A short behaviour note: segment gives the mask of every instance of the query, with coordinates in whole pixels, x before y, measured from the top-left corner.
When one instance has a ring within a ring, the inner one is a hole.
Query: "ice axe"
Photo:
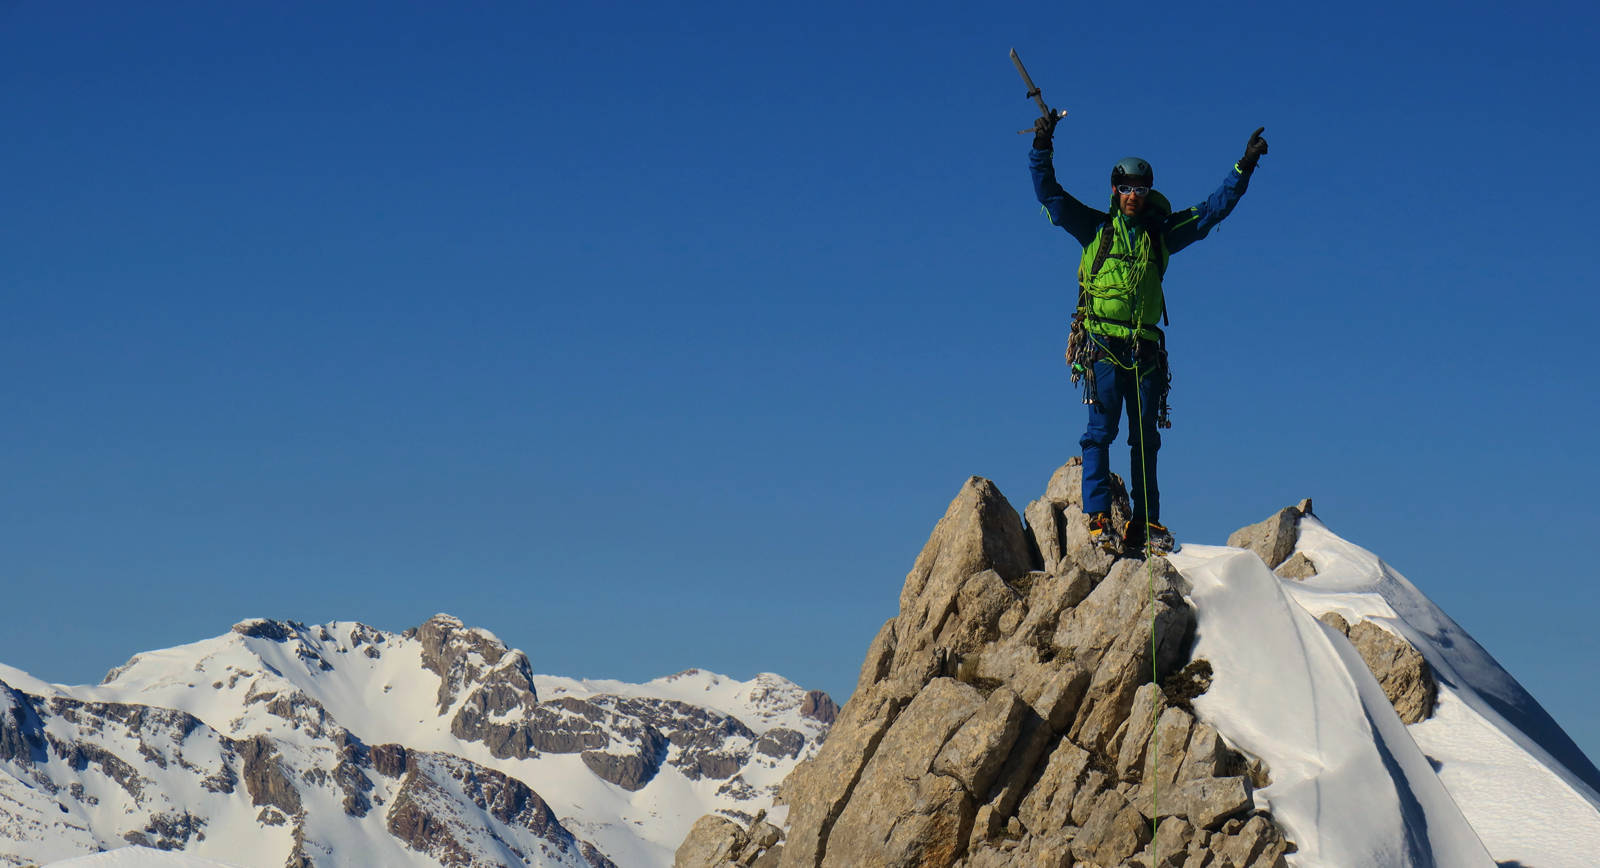
[[[1026,96],[1034,100],[1038,106],[1043,117],[1058,119],[1066,116],[1067,110],[1061,110],[1057,113],[1048,107],[1042,98],[1042,91],[1035,85],[1014,48],[1010,52],[1010,58],[1028,89]],[[1034,132],[1033,128],[1017,131],[1021,134]]]

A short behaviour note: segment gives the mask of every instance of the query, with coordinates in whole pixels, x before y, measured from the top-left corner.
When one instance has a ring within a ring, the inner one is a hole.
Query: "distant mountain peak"
[[[61,688],[16,672],[26,691],[0,682],[0,797],[12,800],[0,816],[0,861],[43,862],[135,843],[250,866],[361,864],[517,864],[563,866],[664,865],[696,816],[713,809],[744,817],[770,807],[780,779],[818,748],[827,726],[801,713],[806,691],[774,674],[742,682],[701,670],[640,684],[535,676],[526,654],[446,613],[398,634],[354,622],[305,623],[267,618],[243,619],[222,636],[133,656],[97,686]]]

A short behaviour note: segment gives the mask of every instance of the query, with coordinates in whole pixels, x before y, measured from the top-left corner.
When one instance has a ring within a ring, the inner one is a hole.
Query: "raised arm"
[[[1029,155],[1029,163],[1037,200],[1044,206],[1050,221],[1068,232],[1085,247],[1092,241],[1106,213],[1088,207],[1067,193],[1056,180],[1053,164],[1053,133],[1057,118],[1042,118],[1036,122],[1034,143]]]
[[[1188,209],[1173,213],[1165,222],[1165,239],[1168,252],[1173,253],[1203,238],[1219,223],[1229,215],[1247,189],[1250,178],[1261,156],[1267,153],[1267,142],[1260,136],[1265,128],[1260,128],[1251,135],[1245,154],[1230,170],[1220,187],[1204,201]]]

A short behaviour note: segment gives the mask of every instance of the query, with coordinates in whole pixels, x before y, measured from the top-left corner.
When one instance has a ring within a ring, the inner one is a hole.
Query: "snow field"
[[[1600,799],[1584,778],[1594,768],[1529,695],[1479,645],[1410,583],[1374,555],[1336,536],[1313,516],[1302,519],[1299,549],[1319,570],[1307,581],[1278,579],[1252,552],[1188,544],[1170,559],[1192,584],[1198,620],[1194,657],[1210,660],[1216,673],[1211,690],[1193,702],[1199,717],[1216,727],[1231,745],[1266,761],[1273,780],[1256,794],[1257,804],[1270,810],[1301,849],[1287,858],[1294,866],[1486,866],[1518,864],[1543,868],[1589,868],[1600,849]],[[1407,728],[1348,639],[1316,619],[1334,611],[1351,623],[1370,620],[1406,639],[1426,657],[1440,683],[1434,717]]]

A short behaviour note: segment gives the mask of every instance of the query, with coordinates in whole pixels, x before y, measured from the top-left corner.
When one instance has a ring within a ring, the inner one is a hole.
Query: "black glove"
[[[1043,115],[1036,119],[1033,129],[1035,133],[1033,144],[1033,149],[1041,151],[1048,151],[1053,149],[1052,139],[1055,128],[1061,118],[1052,110],[1048,115]]]
[[[1268,153],[1268,145],[1266,141],[1260,134],[1265,131],[1263,126],[1251,134],[1244,156],[1239,160],[1239,167],[1242,171],[1247,173],[1254,170],[1260,157]]]

